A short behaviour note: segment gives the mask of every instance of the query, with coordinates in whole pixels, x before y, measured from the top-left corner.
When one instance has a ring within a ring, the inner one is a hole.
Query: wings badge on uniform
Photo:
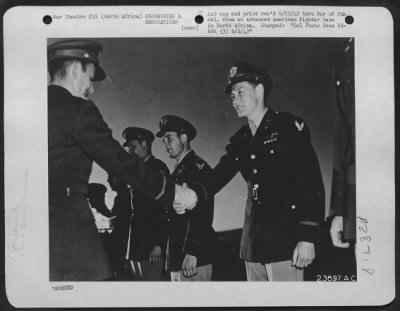
[[[296,127],[297,127],[298,131],[302,131],[304,127],[304,122],[299,123],[296,119],[295,123]]]
[[[202,170],[205,164],[206,163],[196,163],[197,166],[199,170]]]

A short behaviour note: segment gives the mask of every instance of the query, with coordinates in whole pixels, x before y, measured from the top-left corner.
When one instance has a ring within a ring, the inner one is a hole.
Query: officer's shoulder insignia
[[[295,124],[295,125],[298,131],[303,131],[304,126],[304,122],[299,123],[296,119]]]
[[[200,170],[202,170],[204,168],[205,164],[203,161],[203,163],[197,162],[199,163],[196,163],[197,168]]]

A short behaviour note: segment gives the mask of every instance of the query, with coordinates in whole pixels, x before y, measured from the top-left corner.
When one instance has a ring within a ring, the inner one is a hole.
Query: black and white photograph
[[[356,281],[354,245],[355,237],[354,51],[352,38],[258,38],[254,39],[184,38],[105,38],[49,39],[48,50],[49,87],[48,92],[50,281],[98,281],[102,280],[147,281],[314,281],[335,277],[339,281]],[[106,202],[106,193],[115,192],[114,200]],[[98,165],[91,170],[92,161]]]
[[[227,7],[72,7],[66,8],[53,7],[13,8],[5,14],[5,206],[6,292],[11,304],[18,307],[162,307],[377,305],[390,302],[394,294],[394,140],[393,57],[393,32],[388,11],[382,8],[245,6]],[[381,26],[373,28],[369,21],[372,12]],[[27,16],[24,26],[15,22],[22,16]]]

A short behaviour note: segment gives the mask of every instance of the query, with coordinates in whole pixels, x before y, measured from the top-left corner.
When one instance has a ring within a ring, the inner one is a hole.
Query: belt
[[[70,197],[74,195],[78,195],[83,197],[87,197],[88,193],[88,185],[78,184],[72,184],[68,185],[50,185],[49,188],[49,192],[50,196],[57,196]]]

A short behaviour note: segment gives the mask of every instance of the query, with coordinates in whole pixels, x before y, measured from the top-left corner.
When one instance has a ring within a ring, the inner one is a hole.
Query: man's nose
[[[231,100],[232,105],[235,106],[239,103],[238,97],[234,96],[236,97],[232,97]]]

